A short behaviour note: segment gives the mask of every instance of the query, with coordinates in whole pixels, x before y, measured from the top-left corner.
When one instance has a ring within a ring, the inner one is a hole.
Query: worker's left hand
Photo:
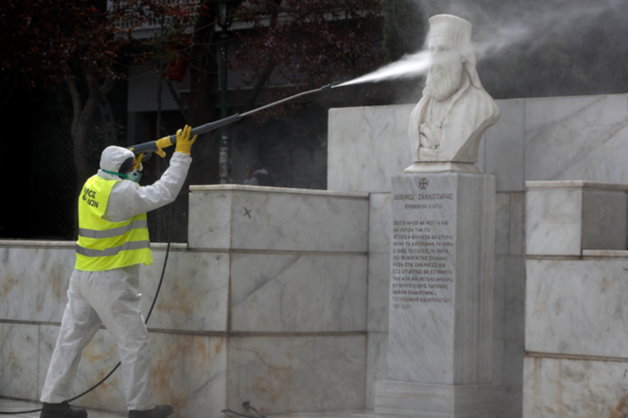
[[[178,130],[176,134],[176,147],[175,151],[190,155],[192,146],[199,135],[195,135],[190,141],[190,136],[192,128],[186,124],[183,130]]]
[[[156,141],[155,145],[156,145],[158,149],[156,152],[160,157],[164,158],[166,155],[165,151],[163,151],[163,149],[173,145],[169,136],[166,136]]]

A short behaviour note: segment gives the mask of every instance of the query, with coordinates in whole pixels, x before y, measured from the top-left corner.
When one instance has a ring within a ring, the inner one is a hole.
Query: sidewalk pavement
[[[369,418],[369,411],[350,411],[297,413],[280,415],[269,415],[268,418],[359,418]],[[0,412],[6,412],[32,410],[41,408],[41,403],[9,399],[0,397]],[[127,417],[127,413],[119,413],[96,410],[86,408],[88,414],[88,418],[114,418]],[[20,414],[0,415],[0,418],[39,418],[39,412],[30,412],[32,413]],[[238,418],[232,415],[220,414],[220,418]]]
[[[5,412],[22,411],[39,409],[43,406],[38,402],[33,402],[3,398],[0,397],[0,412]],[[88,418],[115,418],[126,417],[128,414],[120,414],[89,409],[87,409],[88,414]],[[30,412],[32,413],[20,414],[0,415],[0,418],[39,418],[40,412]]]

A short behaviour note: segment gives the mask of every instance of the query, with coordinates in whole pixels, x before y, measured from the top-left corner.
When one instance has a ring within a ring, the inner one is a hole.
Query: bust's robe
[[[454,94],[450,103],[451,107],[446,114],[441,124],[442,131],[439,143],[436,148],[421,147],[421,136],[438,128],[427,120],[432,103],[435,99],[428,95],[424,95],[411,113],[408,132],[414,162],[434,161],[451,162],[467,162],[474,163],[478,161],[478,152],[480,141],[485,131],[499,120],[500,112],[492,97],[481,87],[477,87],[470,83],[468,76],[463,72],[464,79],[462,85]]]

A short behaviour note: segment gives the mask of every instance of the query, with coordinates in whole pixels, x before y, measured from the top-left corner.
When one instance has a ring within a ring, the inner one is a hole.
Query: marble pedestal
[[[392,230],[389,328],[387,380],[376,383],[375,415],[414,417],[488,417],[496,404],[490,399],[502,399],[495,395],[500,389],[491,386],[492,313],[495,181],[492,175],[446,172],[408,174],[392,177]]]

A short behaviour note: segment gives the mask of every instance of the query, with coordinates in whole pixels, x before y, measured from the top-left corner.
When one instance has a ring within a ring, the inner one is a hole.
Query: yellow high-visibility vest
[[[91,271],[103,271],[138,264],[150,265],[153,261],[151,252],[146,214],[141,214],[121,222],[110,222],[103,219],[105,213],[112,188],[119,180],[107,180],[95,174],[85,184],[78,199],[79,231],[76,249],[77,258],[75,266],[76,270]]]

